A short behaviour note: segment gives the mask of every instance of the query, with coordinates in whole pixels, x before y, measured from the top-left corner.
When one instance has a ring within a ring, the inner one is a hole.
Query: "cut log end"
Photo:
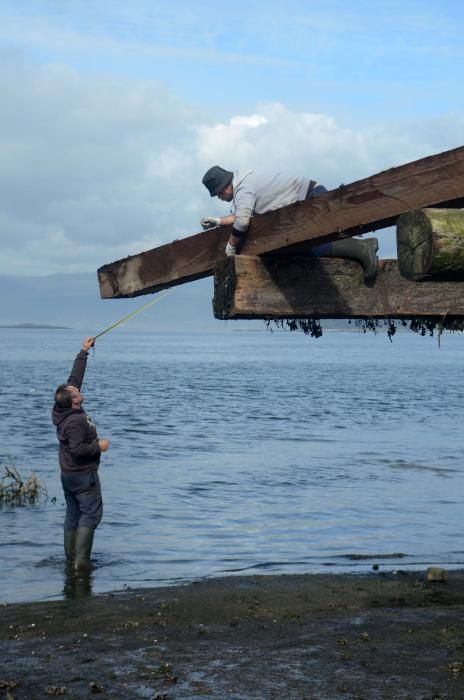
[[[397,223],[397,250],[399,270],[402,276],[413,281],[420,281],[426,277],[431,264],[433,253],[432,224],[423,210],[413,210],[400,216]]]
[[[420,281],[426,278],[464,278],[464,211],[456,209],[445,209],[428,208],[420,210],[413,210],[400,216],[397,223],[397,241],[399,270],[403,277],[412,281]]]

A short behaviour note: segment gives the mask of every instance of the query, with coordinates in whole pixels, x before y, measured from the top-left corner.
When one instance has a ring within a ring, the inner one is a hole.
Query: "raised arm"
[[[75,359],[67,383],[68,384],[75,387],[80,390],[83,382],[89,349],[94,345],[94,337],[88,337],[82,342],[82,347]]]

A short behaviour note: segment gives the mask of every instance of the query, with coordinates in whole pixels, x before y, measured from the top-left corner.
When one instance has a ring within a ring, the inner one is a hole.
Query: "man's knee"
[[[80,510],[79,527],[85,527],[95,528],[100,524],[103,513],[103,505],[102,501],[100,481],[97,473],[87,474],[87,480],[86,488],[78,494],[78,498]]]
[[[67,509],[65,517],[64,526],[64,530],[74,530],[78,528],[79,522],[79,512],[77,511],[70,512]]]
[[[90,504],[91,506],[81,513],[79,520],[79,527],[88,527],[96,529],[100,523],[102,519],[103,511],[103,505],[101,499],[98,503]]]

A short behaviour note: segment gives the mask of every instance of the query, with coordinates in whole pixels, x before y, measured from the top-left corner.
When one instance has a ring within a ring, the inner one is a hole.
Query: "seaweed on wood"
[[[266,319],[265,322],[267,329],[272,332],[274,329],[294,331],[299,331],[311,337],[318,338],[322,336],[323,334],[322,328],[319,319],[297,318],[292,318],[290,319]]]
[[[398,329],[407,329],[422,336],[429,336],[433,337],[435,333],[440,337],[444,331],[455,332],[464,332],[464,318],[441,317],[402,319],[381,319],[367,318],[348,320],[349,324],[353,323],[362,333],[373,332],[386,329],[387,335],[391,342]],[[275,329],[302,332],[310,337],[319,338],[324,334],[320,319],[310,318],[295,318],[281,319],[265,319],[266,328],[271,332]]]

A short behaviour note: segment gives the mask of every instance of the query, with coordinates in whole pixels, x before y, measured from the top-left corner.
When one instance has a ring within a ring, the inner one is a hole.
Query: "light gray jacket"
[[[292,175],[282,172],[271,174],[259,173],[254,170],[234,171],[233,184],[233,206],[232,210],[235,215],[234,229],[245,233],[249,226],[250,220],[254,213],[261,214],[305,199],[310,180],[305,177]]]

